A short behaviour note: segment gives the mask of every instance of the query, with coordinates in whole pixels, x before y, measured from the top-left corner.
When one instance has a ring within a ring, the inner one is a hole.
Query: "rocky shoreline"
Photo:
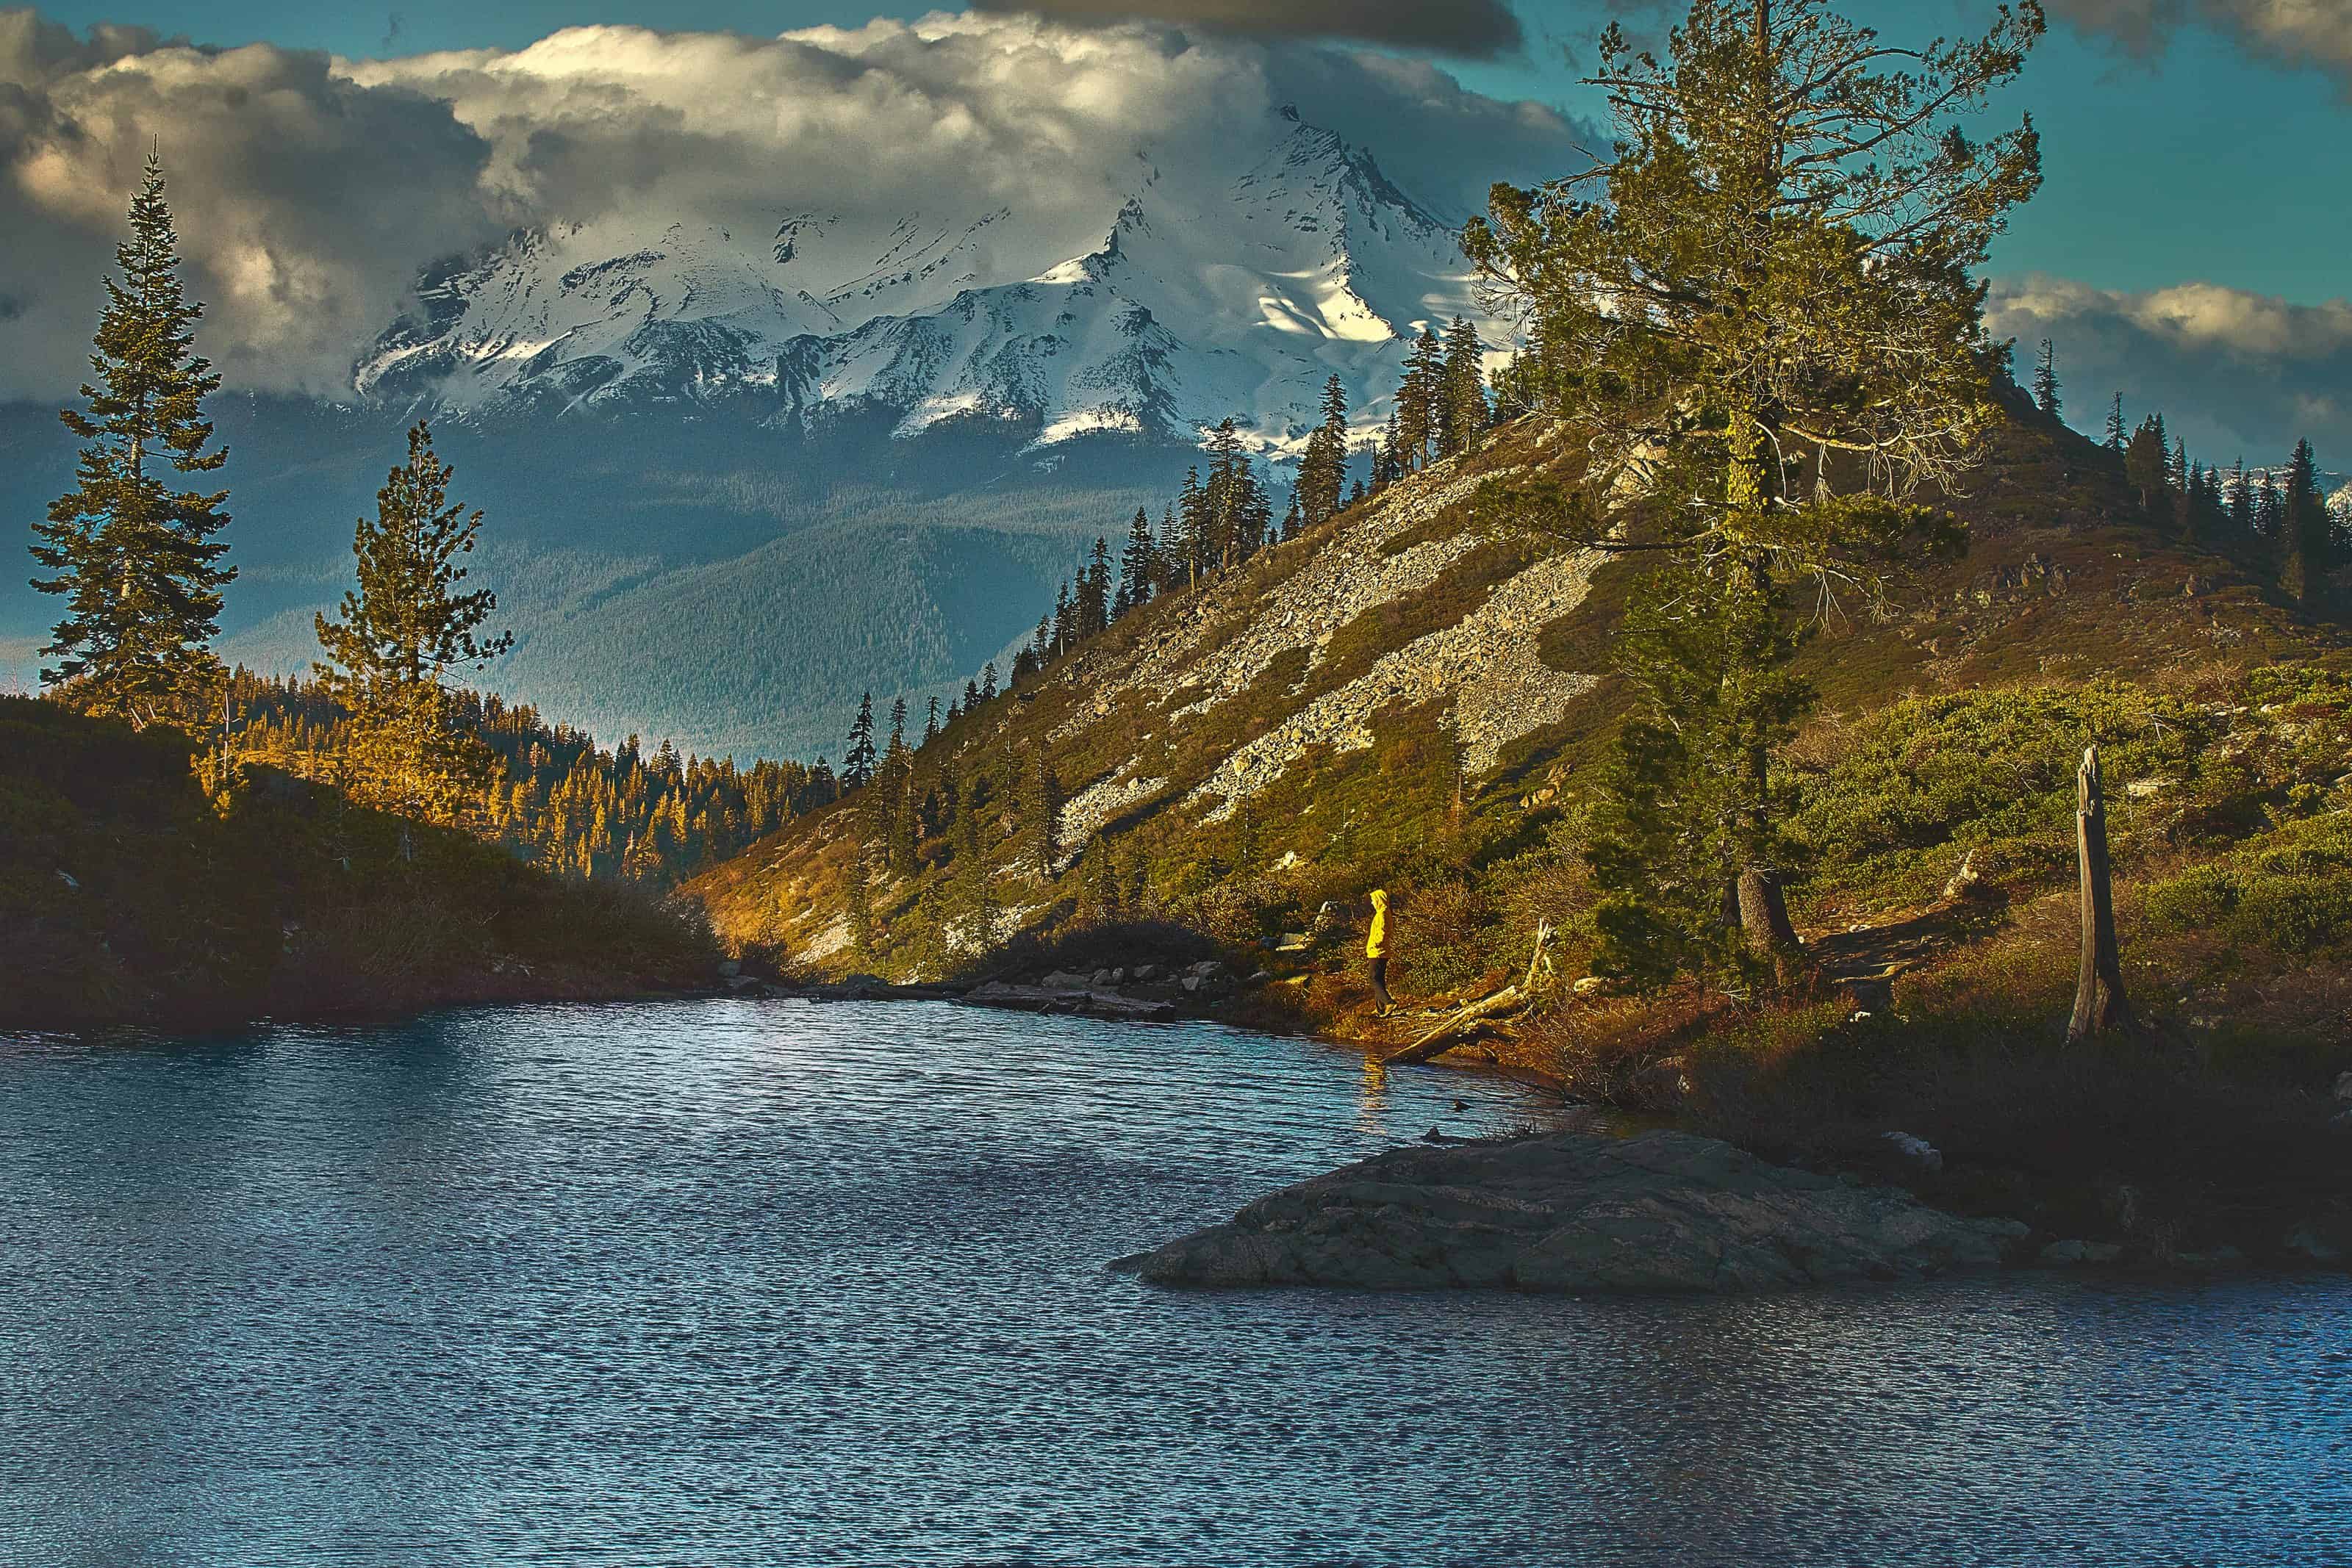
[[[1679,1198],[1661,1186],[1644,1196],[1669,1240],[1687,1223],[1690,1239],[1736,1217],[1766,1228],[1745,1237],[1736,1227],[1717,1238],[1727,1287],[1697,1284],[1688,1255],[1652,1260],[1649,1284],[1609,1283],[1604,1270],[1583,1282],[1547,1284],[1491,1276],[1494,1260],[1451,1260],[1424,1278],[1400,1271],[1379,1251],[1421,1225],[1420,1248],[1457,1240],[1415,1218],[1412,1203],[1387,1217],[1396,1235],[1372,1225],[1357,1239],[1370,1251],[1351,1265],[1307,1256],[1306,1204],[1342,1251],[1349,1203],[1326,1203],[1327,1188],[1364,1167],[1349,1167],[1261,1200],[1231,1222],[1128,1261],[1148,1279],[1180,1284],[1348,1283],[1373,1288],[1492,1284],[1517,1289],[1756,1289],[1844,1279],[1907,1279],[1975,1267],[2039,1267],[2199,1279],[2262,1268],[2352,1269],[2352,1215],[2301,1202],[2294,1192],[2247,1208],[2231,1244],[2181,1249],[2158,1235],[2072,1233],[2056,1214],[2037,1217],[2032,1227],[1963,1200],[1971,1218],[1941,1210],[1940,1155],[1906,1134],[1885,1134],[1901,1159],[1856,1162],[1864,1176],[1775,1166],[1730,1144],[1676,1130],[1626,1138],[1578,1133],[1592,1182],[1641,1185],[1623,1160],[1650,1158],[1670,1145],[1689,1164]],[[823,984],[793,984],[731,973],[721,983],[734,994],[835,1001],[928,1000],[1128,1022],[1234,1019],[1250,987],[1265,979],[1212,959],[1002,976],[969,985],[899,985],[862,974]],[[1567,1200],[1560,1176],[1499,1175],[1491,1169],[1461,1184],[1474,1206],[1524,1216]],[[1450,1061],[1565,1092],[1559,1080],[1507,1061],[1504,1053],[1464,1041]],[[1402,1162],[1464,1160],[1474,1173],[1484,1156],[1449,1147],[1404,1149],[1379,1158]],[[1985,1225],[1997,1228],[2000,1244],[1989,1262],[1979,1245],[1957,1239]],[[2335,1087],[2352,1158],[2352,1073]],[[1832,1246],[1841,1228],[1866,1222],[1895,1226],[1874,1241],[1863,1230]],[[1925,1253],[1885,1240],[1916,1226]],[[1547,1279],[1548,1263],[1528,1261],[1528,1281]],[[1767,1223],[1777,1210],[1796,1230],[1774,1232]],[[1262,1218],[1293,1228],[1252,1233]],[[1433,1215],[1459,1197],[1423,1206]]]

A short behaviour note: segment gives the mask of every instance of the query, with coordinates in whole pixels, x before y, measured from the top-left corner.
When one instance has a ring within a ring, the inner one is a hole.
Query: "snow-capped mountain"
[[[1139,152],[1132,188],[1106,196],[1092,238],[1075,253],[1013,208],[906,214],[888,228],[793,206],[782,174],[775,211],[734,226],[642,214],[520,234],[488,255],[438,267],[419,281],[416,308],[383,333],[354,370],[355,390],[368,401],[426,404],[478,413],[751,402],[774,420],[813,425],[835,414],[886,413],[906,436],[959,416],[1000,421],[1038,446],[1103,430],[1190,441],[1206,425],[1234,414],[1276,450],[1304,436],[1327,375],[1339,372],[1363,424],[1379,423],[1407,340],[1423,324],[1480,315],[1453,228],[1389,183],[1369,155],[1286,111],[1238,134],[1225,169],[1165,168]]]

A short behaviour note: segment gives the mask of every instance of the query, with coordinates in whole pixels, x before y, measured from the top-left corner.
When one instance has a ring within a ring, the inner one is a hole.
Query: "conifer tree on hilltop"
[[[2318,482],[2316,460],[2308,439],[2299,441],[2292,456],[2281,502],[2280,548],[2281,551],[2280,586],[2286,594],[2299,603],[2310,604],[2317,595],[2321,579],[2332,566],[2334,522]]]
[[[347,787],[354,798],[426,821],[448,823],[466,820],[498,765],[496,755],[459,719],[446,682],[458,671],[483,666],[512,646],[510,632],[484,640],[477,635],[497,604],[488,589],[462,590],[484,515],[449,498],[451,470],[433,451],[428,425],[421,422],[409,431],[407,462],[393,469],[378,495],[376,517],[358,520],[353,539],[357,583],[341,600],[337,622],[315,614],[314,630],[327,661],[317,668],[330,690],[352,714],[353,737],[347,754]]]
[[[2118,392],[2114,395],[2105,423],[2104,444],[2107,450],[2120,455],[2125,451],[2126,444],[2126,428],[2122,394]]]
[[[2062,418],[2063,409],[2060,382],[2054,368],[2054,343],[2045,337],[2040,343],[2032,391],[2036,406],[2042,413],[2054,421]]]
[[[2123,450],[2126,482],[2137,494],[2143,507],[2154,515],[2170,487],[2169,470],[2171,460],[2168,439],[2162,414],[2157,412],[2145,418]]]
[[[209,646],[234,569],[223,565],[226,493],[174,489],[169,476],[217,471],[227,460],[201,406],[221,380],[193,345],[203,306],[185,298],[160,160],[151,153],[128,213],[131,235],[115,250],[121,277],[105,279],[106,300],[90,360],[96,381],[79,388],[87,410],[61,410],[60,419],[82,442],[76,489],[56,500],[34,529],[33,557],[48,576],[32,579],[32,587],[67,601],[42,656],[57,660],[40,676],[88,711],[144,726],[177,713],[193,720],[208,706],[222,671]]]
[[[1583,429],[1594,456],[1581,490],[1497,481],[1496,495],[1580,548],[1648,549],[1663,568],[1636,595],[1624,641],[1625,672],[1644,699],[1595,805],[1591,849],[1604,968],[1641,983],[1727,966],[1790,980],[1800,949],[1781,889],[1801,861],[1771,761],[1815,696],[1788,666],[1808,629],[1788,602],[1792,584],[1888,592],[1882,565],[1953,545],[1958,525],[1911,502],[1923,485],[1947,491],[1973,465],[1999,416],[1974,277],[2008,210],[2039,188],[2039,148],[2032,124],[1979,141],[1960,125],[2020,71],[2045,26],[2038,5],[2003,11],[1983,37],[1906,49],[1811,0],[1695,0],[1661,57],[1635,48],[1615,25],[1601,35],[1598,76],[1613,117],[1613,156],[1592,171],[1526,190],[1501,184],[1463,238],[1466,256],[1528,327],[1532,371],[1512,382]],[[1637,539],[1612,539],[1614,521],[1591,513],[1619,484],[1670,502]],[[1737,901],[1739,933],[1726,934],[1727,894]]]

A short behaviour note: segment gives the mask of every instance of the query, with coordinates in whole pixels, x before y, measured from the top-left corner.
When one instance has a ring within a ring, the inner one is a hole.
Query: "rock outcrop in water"
[[[1963,1219],[1923,1206],[1898,1191],[1771,1165],[1723,1142],[1663,1130],[1628,1137],[1571,1133],[1391,1151],[1254,1201],[1234,1218],[1116,1265],[1159,1284],[1213,1287],[1311,1285],[1371,1289],[1493,1288],[1553,1291],[1743,1291],[1864,1280],[1904,1280],[1997,1266],[2029,1233],[2019,1221]]]

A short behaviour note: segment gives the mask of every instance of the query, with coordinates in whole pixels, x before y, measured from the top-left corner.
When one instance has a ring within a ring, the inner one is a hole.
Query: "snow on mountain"
[[[1043,447],[1090,432],[1115,431],[1189,441],[1228,414],[1249,423],[1260,445],[1279,451],[1303,441],[1327,375],[1339,373],[1361,427],[1381,423],[1407,340],[1422,325],[1481,315],[1453,229],[1389,183],[1368,154],[1285,110],[1238,136],[1226,169],[1164,168],[1139,151],[1133,186],[1102,213],[1097,241],[1073,256],[1003,206],[969,213],[908,213],[887,230],[793,206],[784,172],[775,210],[733,226],[638,214],[520,234],[488,256],[440,265],[419,280],[415,304],[354,367],[354,389],[368,401],[417,402],[494,418],[499,412],[765,402],[776,421],[812,424],[840,413],[883,412],[906,436],[956,417],[1002,420]]]

